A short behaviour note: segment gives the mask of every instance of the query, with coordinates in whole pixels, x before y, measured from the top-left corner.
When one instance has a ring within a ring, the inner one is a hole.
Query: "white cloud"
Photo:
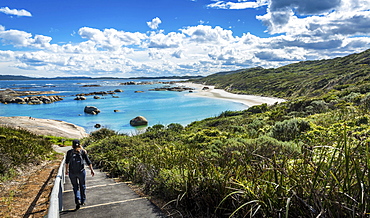
[[[154,29],[158,29],[160,23],[161,25],[162,21],[161,22],[160,18],[156,17],[157,18],[152,19],[152,21],[147,22],[147,24],[150,28],[154,30]]]
[[[172,57],[179,58],[180,60],[183,56],[183,51],[182,50],[178,50],[172,53]]]
[[[261,20],[271,34],[283,34],[301,36],[314,36],[329,37],[333,35],[343,35],[366,34],[370,33],[369,25],[370,21],[370,5],[368,0],[313,0],[304,1],[286,0],[271,0],[266,14],[261,16],[257,16],[257,19]]]
[[[7,30],[3,27],[1,28],[0,29],[0,38],[3,43],[12,45],[16,47],[28,47],[45,48],[50,46],[50,42],[52,38],[47,36],[37,35],[33,38],[32,39],[32,34],[23,31],[15,30]]]
[[[1,7],[0,9],[0,13],[1,12],[8,15],[23,16],[31,17],[32,15],[31,13],[23,9],[20,10],[16,9],[11,9],[7,7]]]
[[[17,47],[25,47],[30,45],[32,40],[32,38],[31,40],[32,34],[23,31],[15,30],[8,30],[6,31],[4,30],[0,32],[0,37],[5,44],[11,44]]]
[[[52,72],[56,75],[64,75],[69,74],[73,75],[77,72],[81,75],[110,75],[126,77],[133,76],[160,75],[205,75],[221,71],[260,66],[267,67],[276,67],[301,60],[326,58],[330,57],[331,53],[345,47],[353,52],[362,51],[361,44],[370,46],[370,41],[367,37],[349,39],[341,38],[323,39],[319,37],[307,37],[295,38],[291,36],[283,35],[267,38],[261,38],[249,33],[239,37],[234,37],[232,31],[210,26],[199,25],[182,29],[178,32],[171,32],[167,34],[162,31],[144,34],[127,32],[110,29],[101,30],[85,27],[80,29],[79,35],[86,40],[77,44],[66,43],[62,45],[50,44],[51,38],[43,36],[34,36],[21,31],[2,31],[0,35],[5,34],[14,45],[22,45],[40,49],[40,51],[28,52],[20,51],[16,53],[8,51],[0,51],[0,61],[13,61],[13,67],[31,72],[46,72]],[[12,40],[10,36],[15,36]]]
[[[243,0],[239,0],[235,2],[231,1],[217,1],[214,3],[210,4],[207,6],[208,8],[223,9],[239,9],[256,8],[264,6],[268,4],[268,0],[259,0],[255,1]]]
[[[186,28],[181,30],[184,34],[190,37],[190,40],[199,43],[210,43],[212,44],[217,43],[223,44],[233,40],[234,38],[231,30],[227,30],[220,28],[222,27],[217,26],[213,28],[211,26],[199,25],[197,26],[188,27]]]
[[[104,29],[104,31],[88,27],[82,27],[78,32],[81,37],[86,39],[92,42],[94,42],[97,48],[101,48],[105,50],[109,50],[114,51],[119,49],[123,46],[134,45],[140,45],[143,39],[148,38],[145,34],[137,32],[133,33],[130,32],[120,31],[113,29]]]
[[[0,61],[9,61],[14,60],[14,52],[12,51],[4,51],[0,50]]]
[[[181,43],[184,37],[185,37],[184,34],[172,32],[166,35],[162,32],[164,31],[160,31],[159,33],[151,33],[151,37],[150,35],[149,40],[148,47],[151,48],[177,48],[181,46]]]
[[[281,11],[285,11],[291,9],[295,9],[293,10],[297,12],[297,14],[306,15],[311,15],[324,14],[330,11],[339,7],[342,1],[343,0],[306,0],[302,1],[292,0],[271,0],[270,3],[269,8],[271,12]]]
[[[246,33],[241,36],[234,36],[233,31],[217,26],[202,25],[190,26],[168,33],[163,30],[156,30],[161,22],[158,17],[147,23],[152,30],[145,33],[124,31],[115,29],[99,29],[88,27],[81,27],[75,37],[81,36],[82,42],[53,44],[50,36],[36,35],[18,30],[7,30],[0,24],[0,39],[4,44],[16,47],[31,48],[33,51],[0,51],[0,67],[7,65],[7,69],[15,69],[26,72],[45,72],[43,76],[56,75],[80,75],[95,76],[99,75],[128,77],[133,76],[196,75],[206,75],[222,71],[261,66],[266,68],[275,67],[299,61],[317,59],[332,58],[362,51],[370,47],[370,6],[367,0],[343,0],[339,1],[315,0],[309,0],[305,2],[296,0],[277,0],[241,1],[214,1],[214,8],[237,9],[266,6],[267,10],[264,15],[256,17],[265,24],[269,33],[274,35],[262,38],[250,33]]]

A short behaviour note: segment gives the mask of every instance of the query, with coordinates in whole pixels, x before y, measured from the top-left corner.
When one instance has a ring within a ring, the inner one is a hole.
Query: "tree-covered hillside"
[[[316,96],[334,90],[344,90],[355,91],[363,93],[369,91],[370,63],[370,50],[357,54],[353,54],[345,57],[326,60],[310,61],[306,61],[288,65],[274,69],[264,69],[259,67],[235,71],[228,73],[226,72],[218,73],[199,79],[190,80],[197,83],[203,83],[209,85],[214,85],[218,88],[225,89],[230,92],[242,94],[254,94],[279,97],[291,99],[295,97],[304,96]]]

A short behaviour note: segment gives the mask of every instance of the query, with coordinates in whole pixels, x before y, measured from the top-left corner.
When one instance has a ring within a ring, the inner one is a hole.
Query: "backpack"
[[[69,163],[69,172],[73,174],[77,174],[83,171],[84,169],[84,161],[82,155],[83,150],[81,149],[78,153],[73,150],[71,152],[71,157]]]

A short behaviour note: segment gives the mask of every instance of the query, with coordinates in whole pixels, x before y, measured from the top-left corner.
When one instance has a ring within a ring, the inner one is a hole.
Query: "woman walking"
[[[82,147],[79,140],[75,139],[77,140],[73,140],[72,149],[67,152],[66,157],[66,175],[69,175],[70,180],[72,184],[75,199],[76,209],[79,209],[81,205],[84,205],[86,198],[86,172],[84,168],[84,161],[88,165],[92,176],[95,174],[90,159],[89,159],[86,151]]]

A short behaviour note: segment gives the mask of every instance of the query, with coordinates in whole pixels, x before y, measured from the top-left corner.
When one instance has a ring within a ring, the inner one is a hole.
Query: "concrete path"
[[[116,182],[112,179],[106,177],[106,174],[98,169],[95,169],[95,176],[91,177],[90,170],[86,166],[86,183],[87,187],[86,192],[87,198],[85,203],[86,205],[77,210],[75,209],[74,196],[71,183],[68,176],[66,177],[65,190],[63,194],[63,210],[60,215],[62,218],[73,217],[84,218],[97,217],[101,218],[106,217],[113,218],[117,217],[122,218],[144,218],[165,217],[163,213],[146,198],[141,197],[132,190],[126,183]]]

